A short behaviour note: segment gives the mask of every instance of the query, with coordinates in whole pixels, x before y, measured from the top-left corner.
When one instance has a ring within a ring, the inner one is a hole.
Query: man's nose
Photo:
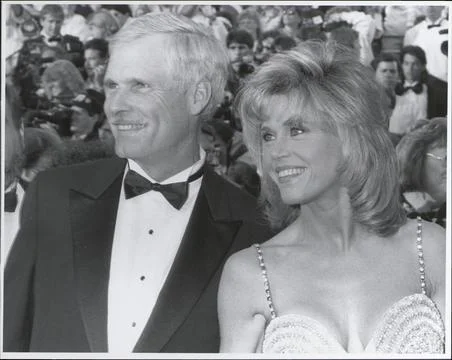
[[[113,90],[115,91],[110,91],[106,93],[105,107],[104,105],[105,112],[114,113],[120,112],[129,109],[129,103],[130,97],[125,90],[117,89]]]

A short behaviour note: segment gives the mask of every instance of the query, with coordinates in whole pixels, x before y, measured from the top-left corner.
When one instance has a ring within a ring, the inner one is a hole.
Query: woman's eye
[[[304,133],[305,132],[302,128],[298,127],[292,127],[290,130],[290,135],[292,136],[296,136]]]
[[[268,142],[274,139],[275,138],[273,134],[267,132],[262,134],[262,139],[263,137],[264,142]]]

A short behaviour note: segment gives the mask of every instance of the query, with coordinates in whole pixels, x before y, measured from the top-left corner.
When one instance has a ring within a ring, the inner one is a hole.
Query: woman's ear
[[[205,109],[209,102],[211,98],[212,94],[211,86],[210,82],[206,80],[202,80],[194,85],[190,86],[187,95],[188,107],[190,111],[191,115],[198,115]]]

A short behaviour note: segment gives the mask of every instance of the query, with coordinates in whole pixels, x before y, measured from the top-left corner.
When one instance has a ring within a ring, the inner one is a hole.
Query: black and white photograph
[[[451,103],[450,3],[446,1],[196,1],[2,1],[1,179],[0,286],[0,357],[6,359],[155,359],[402,358],[451,359],[451,186],[450,140]]]

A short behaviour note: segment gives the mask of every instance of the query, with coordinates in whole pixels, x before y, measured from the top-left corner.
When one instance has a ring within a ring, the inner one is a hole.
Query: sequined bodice
[[[425,275],[422,246],[422,223],[418,218],[417,245],[419,259],[420,285],[421,293],[409,295],[396,302],[385,312],[364,351],[382,353],[444,353],[445,332],[444,325],[440,313],[435,304],[426,294]],[[273,303],[262,251],[259,245],[255,244],[264,282],[266,296],[271,316],[271,320],[266,327],[262,349],[263,353],[346,353],[346,351],[336,339],[321,323],[310,317],[297,314],[290,314],[277,316]]]

